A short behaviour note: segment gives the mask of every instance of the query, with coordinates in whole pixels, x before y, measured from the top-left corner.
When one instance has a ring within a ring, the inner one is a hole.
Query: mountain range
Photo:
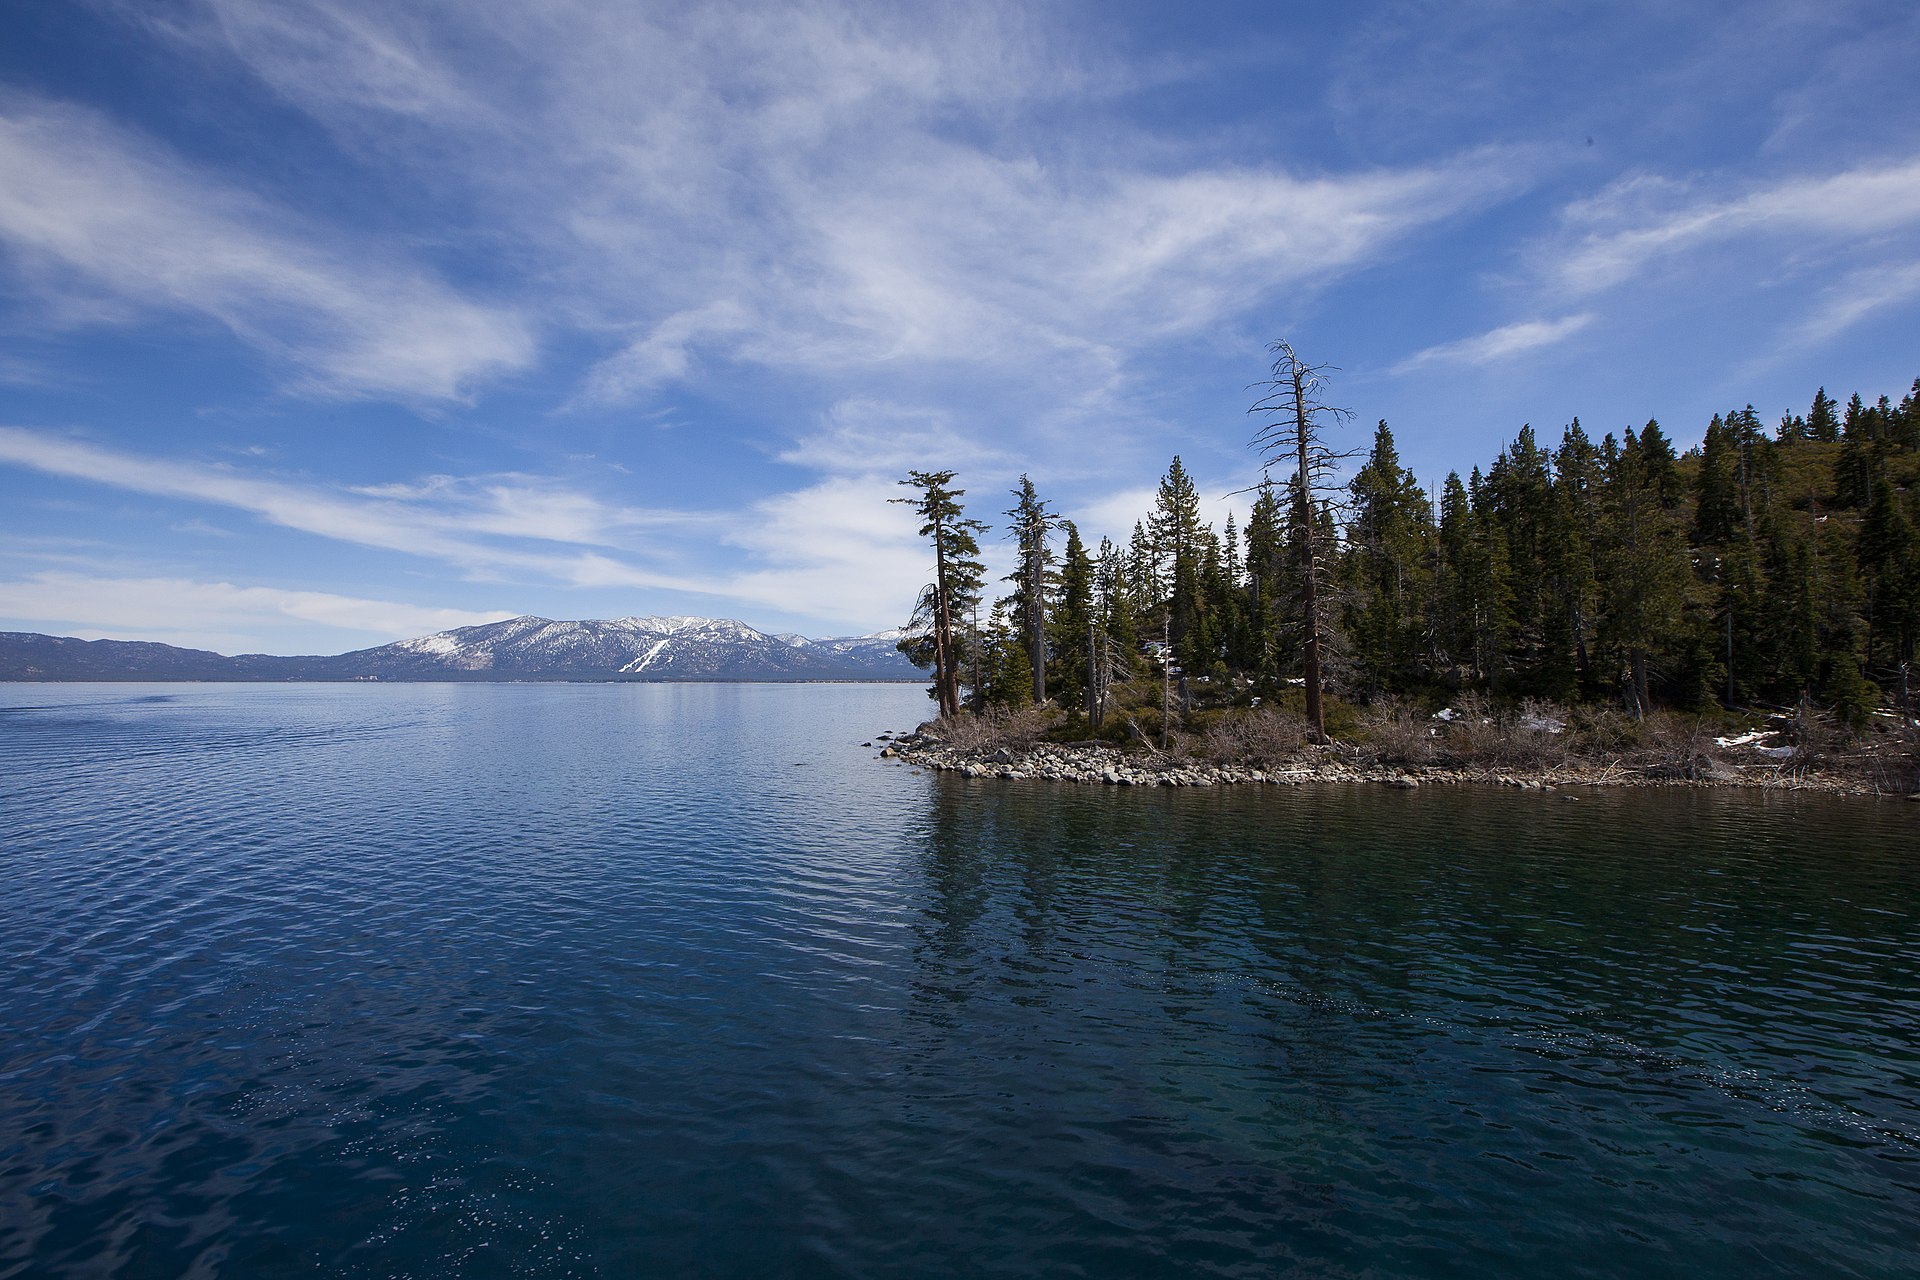
[[[925,678],[894,646],[904,632],[895,629],[864,636],[818,639],[765,633],[737,620],[675,616],[566,621],[524,616],[330,656],[227,655],[151,642],[83,639],[17,632],[0,632],[0,680],[29,681],[209,680],[216,681],[346,680],[447,681],[576,680],[585,681],[911,681]]]

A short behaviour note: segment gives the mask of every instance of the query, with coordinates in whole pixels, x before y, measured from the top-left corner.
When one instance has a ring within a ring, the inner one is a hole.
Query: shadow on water
[[[922,856],[929,905],[916,931],[914,997],[929,1062],[967,1061],[979,1096],[1023,1099],[1019,1118],[971,1114],[945,1141],[974,1147],[992,1182],[1028,1181],[1015,1210],[1081,1240],[1099,1236],[1105,1210],[1128,1205],[1130,1267],[1175,1270],[1267,1263],[1382,1274],[1523,1273],[1544,1257],[1618,1274],[1831,1271],[1895,1275],[1914,1260],[1907,1225],[1920,1191],[1920,930],[1912,911],[1920,876],[1904,814],[1821,799],[1684,792],[1591,794],[1577,801],[1478,790],[1412,793],[1340,789],[1113,792],[935,778]],[[1059,1176],[1050,1198],[1030,1185],[1035,1168]]]

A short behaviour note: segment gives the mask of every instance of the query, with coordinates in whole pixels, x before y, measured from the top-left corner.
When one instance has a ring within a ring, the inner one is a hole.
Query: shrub
[[[1182,747],[1197,758],[1217,763],[1277,764],[1296,758],[1309,742],[1308,725],[1303,716],[1282,708],[1264,707],[1241,713],[1213,717]]]
[[[1439,735],[1435,724],[1428,715],[1394,700],[1382,700],[1367,708],[1359,717],[1358,741],[1363,755],[1377,762],[1418,764],[1430,762],[1437,755]]]
[[[923,726],[923,731],[953,747],[971,750],[1029,747],[1042,740],[1061,715],[1058,709],[1049,705],[1030,705],[1014,708],[989,708],[978,715],[965,713],[955,718],[942,717]]]

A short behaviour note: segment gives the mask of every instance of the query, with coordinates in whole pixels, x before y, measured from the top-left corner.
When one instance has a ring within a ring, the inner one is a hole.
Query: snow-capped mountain
[[[232,657],[155,645],[81,641],[27,634],[0,634],[0,679],[256,679],[511,680],[515,679],[658,680],[914,680],[925,678],[894,648],[899,632],[821,640],[771,635],[736,620],[675,616],[566,621],[526,616],[458,629],[333,656],[283,658],[263,655]]]
[[[872,653],[853,645],[845,649],[829,647],[843,642],[775,637],[736,620],[671,616],[626,618],[598,621],[556,621],[532,616],[443,632],[334,658],[385,678],[483,672],[511,678],[559,676],[658,679],[787,679],[871,677],[917,678],[918,673],[894,650],[891,661],[875,661]]]

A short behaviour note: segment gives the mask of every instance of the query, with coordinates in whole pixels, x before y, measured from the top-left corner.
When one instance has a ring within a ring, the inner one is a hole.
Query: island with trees
[[[1252,412],[1258,471],[1245,528],[1203,521],[1200,494],[1177,456],[1126,544],[1089,545],[1023,474],[1005,516],[1016,559],[1006,595],[991,599],[979,545],[991,526],[967,515],[954,471],[915,471],[902,481],[934,559],[901,649],[932,674],[938,716],[885,748],[891,757],[974,773],[1150,784],[1367,778],[1409,787],[1427,781],[1733,783],[1912,795],[1920,785],[1913,683],[1920,605],[1920,378],[1899,402],[1813,395],[1809,410],[1767,428],[1751,405],[1713,416],[1698,447],[1679,453],[1657,420],[1594,440],[1576,418],[1550,443],[1525,425],[1493,461],[1428,491],[1402,463],[1385,420],[1364,450],[1339,450],[1346,411],[1325,401],[1326,373],[1280,342]]]

